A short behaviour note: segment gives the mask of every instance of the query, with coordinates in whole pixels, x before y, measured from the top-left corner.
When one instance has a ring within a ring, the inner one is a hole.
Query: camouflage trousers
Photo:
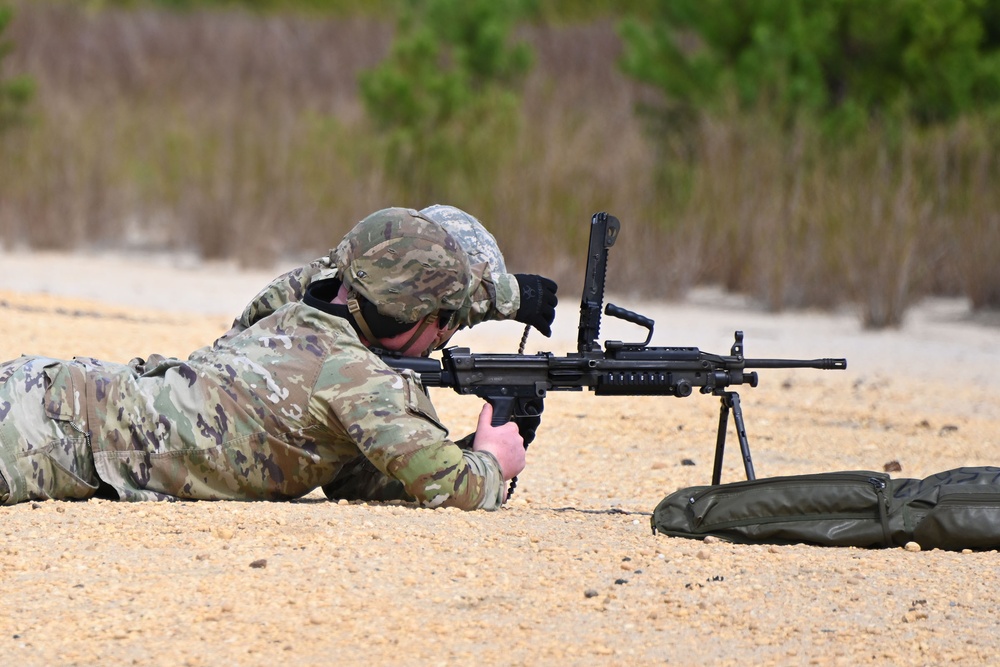
[[[85,499],[96,494],[100,484],[95,468],[85,408],[77,412],[84,416],[63,414],[45,402],[45,394],[51,377],[64,362],[40,357],[23,357],[0,364],[0,473],[10,490],[6,505],[36,499]],[[72,372],[83,374],[83,370],[74,368]]]

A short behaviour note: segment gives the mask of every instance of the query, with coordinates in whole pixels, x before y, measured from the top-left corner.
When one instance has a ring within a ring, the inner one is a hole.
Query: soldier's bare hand
[[[491,426],[493,410],[491,405],[487,402],[484,406],[479,418],[473,446],[473,451],[485,451],[494,455],[498,460],[504,480],[508,481],[521,472],[526,464],[523,440],[515,423],[511,421],[499,426]]]

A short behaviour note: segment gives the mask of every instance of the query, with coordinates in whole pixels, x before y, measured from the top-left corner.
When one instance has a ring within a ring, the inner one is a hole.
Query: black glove
[[[520,306],[514,317],[516,321],[533,326],[547,337],[551,337],[551,325],[555,316],[555,308],[558,302],[557,293],[557,285],[553,280],[539,275],[529,274],[514,274],[518,284],[520,293]]]

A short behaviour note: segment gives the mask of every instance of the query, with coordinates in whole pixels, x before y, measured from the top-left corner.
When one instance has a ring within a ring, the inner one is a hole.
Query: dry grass
[[[898,324],[911,304],[930,293],[967,296],[975,308],[1000,307],[1000,197],[993,186],[1000,170],[993,123],[969,118],[955,127],[931,132],[907,128],[900,139],[873,132],[868,142],[830,151],[807,126],[789,135],[776,132],[767,116],[699,120],[683,138],[690,154],[665,151],[662,138],[648,134],[634,108],[657,97],[619,72],[614,62],[621,47],[610,20],[581,25],[533,26],[519,29],[536,51],[536,66],[526,83],[520,123],[492,140],[505,147],[477,180],[464,173],[442,181],[427,198],[463,206],[486,221],[506,249],[511,270],[546,270],[575,294],[589,215],[607,209],[626,225],[612,264],[609,286],[643,295],[680,296],[694,284],[715,283],[750,295],[767,309],[856,305],[865,324],[874,327]],[[376,134],[366,121],[357,93],[356,76],[384,57],[393,33],[386,20],[250,14],[238,11],[174,14],[151,10],[87,12],[76,5],[21,1],[8,32],[16,47],[4,67],[34,77],[39,90],[30,125],[0,137],[0,237],[5,244],[50,248],[155,246],[193,250],[207,257],[235,257],[247,264],[262,264],[287,253],[325,250],[362,215],[388,204],[423,206],[433,201],[404,201],[398,184],[384,172]]]

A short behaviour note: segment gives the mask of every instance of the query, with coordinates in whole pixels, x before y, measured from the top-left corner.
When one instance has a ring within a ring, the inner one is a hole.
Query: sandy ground
[[[329,503],[316,494],[293,503],[181,503],[45,502],[3,508],[0,523],[0,653],[16,665],[183,665],[445,664],[606,665],[661,664],[900,665],[993,664],[1000,644],[996,553],[743,546],[652,536],[648,516],[664,494],[710,480],[718,404],[712,397],[639,399],[550,394],[544,420],[513,501],[499,512],[431,511],[403,505]],[[1000,326],[986,318],[970,318],[960,302],[924,303],[899,331],[862,332],[852,314],[763,314],[734,299],[703,289],[682,305],[610,299],[658,321],[653,345],[691,345],[727,354],[735,328],[745,330],[747,357],[848,357],[848,371],[761,371],[761,385],[741,393],[758,476],[902,466],[895,476],[918,477],[963,465],[1000,464]],[[63,357],[82,354],[122,361],[152,352],[181,355],[214,339],[275,271],[253,271],[161,258],[0,254],[0,359],[33,352]],[[578,314],[576,296],[565,294],[553,339],[529,338],[528,351],[572,352]],[[457,436],[472,430],[479,402],[435,389],[434,402]],[[484,351],[515,351],[520,327],[490,323],[455,340]],[[604,337],[642,339],[633,325],[608,321]],[[724,482],[743,477],[732,433]]]

